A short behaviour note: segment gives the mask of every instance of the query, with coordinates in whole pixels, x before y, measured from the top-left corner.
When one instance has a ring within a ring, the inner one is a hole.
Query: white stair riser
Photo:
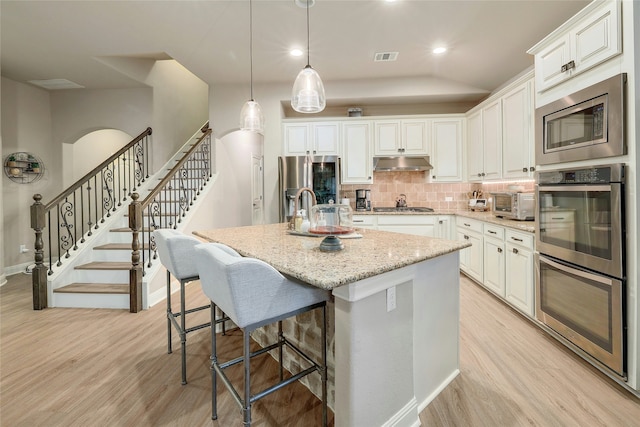
[[[92,294],[58,293],[54,292],[51,307],[83,308],[98,308],[121,309],[129,309],[129,294]]]
[[[129,283],[129,270],[75,270],[73,282],[87,283],[91,282],[96,283]]]

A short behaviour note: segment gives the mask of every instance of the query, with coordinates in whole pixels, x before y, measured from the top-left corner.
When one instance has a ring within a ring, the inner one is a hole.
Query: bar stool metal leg
[[[243,330],[244,364],[244,391],[243,424],[244,427],[249,427],[251,424],[251,404],[250,381],[250,360],[251,356],[250,347],[250,332]]]
[[[186,373],[186,321],[185,298],[185,288],[186,282],[180,279],[180,290],[181,300],[180,305],[181,309],[180,313],[181,321],[181,329],[180,334],[181,344],[182,366],[182,383],[183,385],[187,384]]]
[[[211,306],[211,350],[211,367],[212,395],[212,419],[217,421],[217,376],[216,371],[214,367],[217,362],[217,344],[215,326],[216,311],[216,307],[212,301]]]
[[[171,327],[172,329],[171,320],[172,316],[171,303],[171,292],[170,285],[171,281],[170,277],[171,275],[168,269],[166,273],[167,279],[167,325],[168,347],[168,354],[172,354],[172,336]]]
[[[322,325],[321,329],[322,343],[322,366],[320,370],[321,375],[322,387],[322,425],[326,427],[327,425],[327,375],[328,377],[327,368],[327,331],[326,308],[326,304],[322,306]]]

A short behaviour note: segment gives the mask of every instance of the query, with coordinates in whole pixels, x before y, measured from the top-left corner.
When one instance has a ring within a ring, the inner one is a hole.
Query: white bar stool
[[[322,382],[322,425],[327,426],[327,380],[326,357],[326,302],[329,297],[328,291],[288,279],[267,263],[253,258],[239,258],[230,255],[213,244],[202,244],[195,248],[196,265],[200,276],[203,291],[211,300],[212,319],[217,304],[243,332],[243,356],[221,363],[217,360],[216,333],[212,327],[212,355],[211,359],[212,379],[212,419],[217,419],[217,376],[219,376],[243,412],[243,425],[247,427],[251,425],[251,405],[259,399],[315,371],[320,374]],[[322,336],[321,349],[322,359],[319,365],[282,334],[282,320],[318,308],[322,310]],[[251,394],[250,385],[250,358],[276,348],[279,348],[280,381],[268,388],[255,394]],[[252,353],[250,351],[250,334],[256,329],[278,321],[279,331],[278,342]],[[285,345],[307,360],[311,366],[283,381],[282,350]],[[244,397],[241,397],[224,372],[224,368],[243,362],[244,372]]]
[[[186,337],[188,333],[211,326],[211,322],[200,324],[186,328],[186,318],[187,314],[210,308],[210,305],[201,306],[196,308],[186,309],[185,294],[185,285],[189,282],[199,279],[194,259],[194,247],[203,243],[194,237],[185,234],[179,231],[171,229],[159,229],[152,232],[158,254],[161,262],[167,271],[167,319],[168,353],[172,353],[172,323],[179,334],[181,341],[182,365],[182,385],[187,384],[186,365]],[[171,274],[180,281],[180,312],[174,313],[171,306]],[[225,321],[230,319],[223,313],[220,318],[212,318],[214,324],[222,323],[223,335],[226,331]],[[231,256],[241,257],[234,250],[224,245],[215,244]],[[180,318],[180,323],[177,322],[176,318]]]

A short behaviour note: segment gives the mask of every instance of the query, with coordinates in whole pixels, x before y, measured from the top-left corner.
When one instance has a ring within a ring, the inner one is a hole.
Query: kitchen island
[[[329,353],[334,355],[334,373],[328,372],[336,394],[329,402],[334,411],[335,426],[416,426],[420,424],[418,414],[459,372],[459,250],[468,247],[469,243],[369,230],[358,230],[362,238],[343,238],[344,250],[333,253],[321,252],[318,247],[322,238],[288,235],[286,223],[196,231],[194,234],[208,241],[223,243],[235,249],[242,255],[263,260],[287,276],[330,291],[334,297],[333,317],[329,319]],[[317,347],[317,341],[305,347]],[[306,333],[301,335],[318,336]]]

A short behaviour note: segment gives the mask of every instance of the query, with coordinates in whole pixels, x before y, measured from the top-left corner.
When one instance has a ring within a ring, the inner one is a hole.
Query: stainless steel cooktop
[[[427,207],[374,207],[373,210],[375,212],[434,212],[434,209]]]

